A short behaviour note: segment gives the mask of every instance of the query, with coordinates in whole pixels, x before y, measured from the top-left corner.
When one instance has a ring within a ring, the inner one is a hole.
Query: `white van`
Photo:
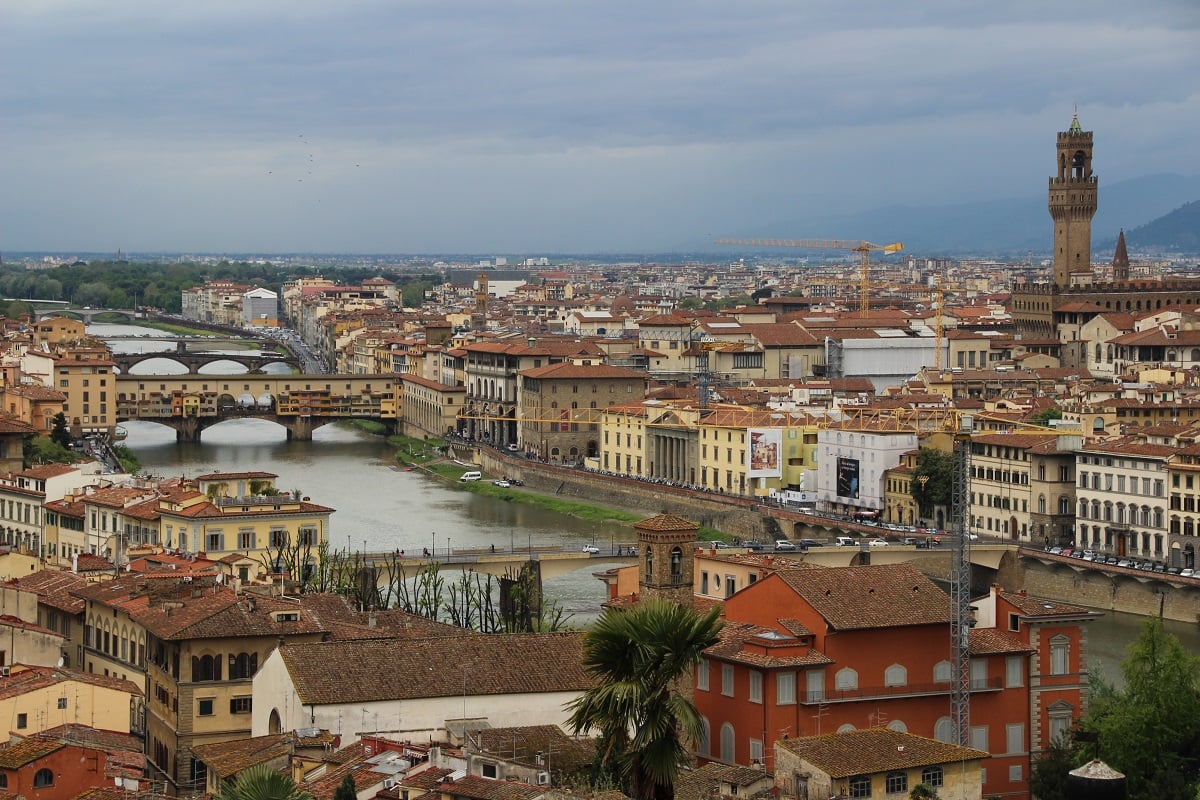
[[[835,540],[836,546],[858,546],[858,541],[852,537],[846,536],[838,536]]]
[[[469,471],[462,474],[459,479],[460,482],[469,482],[481,480],[481,472],[477,471]]]

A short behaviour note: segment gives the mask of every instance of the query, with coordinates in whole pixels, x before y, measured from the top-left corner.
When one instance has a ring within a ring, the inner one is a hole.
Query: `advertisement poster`
[[[749,429],[749,447],[747,453],[747,478],[778,477],[782,475],[781,459],[782,441],[782,429],[773,428],[771,429]]]
[[[838,497],[857,499],[860,495],[860,476],[858,459],[838,457],[837,462],[836,487],[836,493]]]

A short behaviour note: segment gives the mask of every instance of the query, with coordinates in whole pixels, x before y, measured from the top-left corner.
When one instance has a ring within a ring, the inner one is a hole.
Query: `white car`
[[[600,550],[599,547],[593,544],[586,544],[582,546],[581,551],[585,553],[592,554],[599,554]]]
[[[874,538],[869,541],[869,547],[878,547],[889,546],[889,542],[881,538]]]
[[[496,479],[491,482],[494,486],[502,488],[510,488],[512,484],[508,480],[500,479]]]
[[[1194,569],[1190,568],[1185,568],[1179,573],[1181,577],[1193,577],[1195,573],[1194,574]]]

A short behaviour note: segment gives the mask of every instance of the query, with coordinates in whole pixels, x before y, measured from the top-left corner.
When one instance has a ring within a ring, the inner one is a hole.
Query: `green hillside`
[[[1191,253],[1200,252],[1200,201],[1192,201],[1165,215],[1136,228],[1126,233],[1127,243],[1131,250],[1175,251]]]

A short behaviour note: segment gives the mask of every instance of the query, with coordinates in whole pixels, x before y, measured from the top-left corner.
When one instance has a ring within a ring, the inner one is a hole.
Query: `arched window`
[[[837,728],[837,733],[845,733],[850,732],[856,730],[856,728],[853,724],[845,723]]]
[[[1038,513],[1042,514],[1046,514],[1046,499],[1045,495],[1039,495],[1037,503]]]
[[[42,768],[35,773],[33,781],[33,788],[39,788],[54,786],[54,776],[52,771],[47,768]]]
[[[677,546],[672,549],[670,559],[670,574],[673,585],[679,585],[682,581],[683,577],[682,562],[683,556],[680,548]]]
[[[735,755],[735,733],[732,725],[725,722],[722,726],[720,736],[720,759],[727,763],[734,763]]]
[[[0,789],[7,789],[8,787],[7,775],[3,773],[0,773]]]
[[[1088,517],[1088,501],[1085,499],[1081,499],[1079,502],[1079,517],[1085,519]]]
[[[952,666],[949,661],[943,660],[934,665],[933,674],[933,681],[939,683],[950,682],[952,677]]]
[[[944,742],[954,742],[953,722],[949,716],[945,716],[938,719],[934,728],[934,738],[939,741]]]
[[[234,657],[231,656],[230,675],[230,679],[244,679],[253,677],[257,671],[257,653],[248,654],[246,653],[241,653]]]
[[[707,756],[711,754],[711,733],[709,720],[701,716],[701,733],[700,738],[697,744],[699,754],[703,756]]]
[[[907,685],[907,670],[902,664],[894,664],[886,668],[885,673],[885,685],[890,687]]]
[[[907,725],[901,720],[895,719],[888,722],[887,728],[891,730],[903,733],[907,733]]]
[[[280,715],[277,709],[272,709],[269,716],[269,733],[273,734],[277,734],[281,733],[282,727]]]
[[[1100,363],[1102,356],[1102,346],[1099,342],[1095,346],[1095,361]]]
[[[837,672],[835,676],[835,690],[854,690],[858,688],[858,674],[853,668],[845,667]]]
[[[944,785],[944,775],[942,766],[931,766],[923,768],[921,776],[921,782],[932,788],[938,788]]]
[[[212,681],[221,679],[221,666],[219,657],[205,655],[204,657],[192,657],[192,681]]]
[[[1059,509],[1058,513],[1062,515],[1069,514],[1070,512],[1070,497],[1066,495],[1062,495],[1059,499]]]

